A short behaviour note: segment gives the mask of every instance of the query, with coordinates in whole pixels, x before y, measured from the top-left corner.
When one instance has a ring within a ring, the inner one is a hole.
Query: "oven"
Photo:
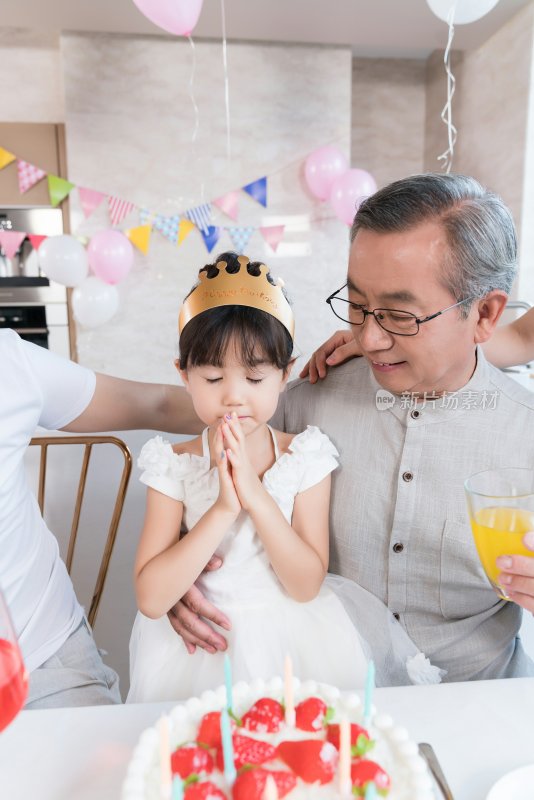
[[[12,328],[25,340],[50,349],[66,357],[71,355],[66,287],[48,280],[39,270],[38,253],[32,246],[29,238],[25,237],[16,253],[10,258],[0,249],[0,328]],[[63,234],[63,217],[60,209],[45,207],[26,207],[6,208],[0,207],[0,228],[44,236]]]

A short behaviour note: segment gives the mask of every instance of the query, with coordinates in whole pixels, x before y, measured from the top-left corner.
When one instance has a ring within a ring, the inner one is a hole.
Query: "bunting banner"
[[[220,226],[211,224],[213,207],[234,220],[238,220],[239,204],[239,192],[244,191],[263,207],[267,207],[267,175],[234,190],[230,191],[212,201],[193,207],[171,216],[157,214],[145,208],[139,209],[139,224],[122,231],[143,254],[148,254],[153,228],[176,246],[181,246],[195,226],[200,232],[208,252],[212,251],[225,230],[236,251],[242,254],[255,231],[259,232],[272,251],[276,252],[285,232],[285,225],[265,226]],[[98,191],[76,185],[65,179],[46,172],[0,146],[0,170],[16,161],[20,193],[23,194],[43,178],[47,177],[50,201],[53,206],[58,206],[76,187],[85,219],[90,217],[106,198],[111,226],[118,226],[137,206],[132,202]],[[2,243],[4,251],[16,252],[27,233],[6,231]],[[30,238],[34,249],[38,249],[45,237],[31,234]]]
[[[257,230],[253,227],[227,227],[226,230],[234,246],[235,250],[238,254],[243,254],[244,251],[252,235]]]
[[[184,216],[195,224],[204,235],[209,236],[209,232],[212,213],[211,208],[211,204],[204,204],[185,211]]]
[[[59,205],[70,193],[75,186],[75,185],[64,179],[49,173],[47,177],[48,183],[48,188],[51,204],[55,207]]]
[[[119,225],[134,208],[134,204],[128,201],[123,200],[120,198],[112,196],[108,196],[108,207],[109,215],[112,226]]]
[[[46,235],[42,235],[28,234],[28,237],[31,243],[34,250],[38,250],[41,244],[47,237]]]
[[[0,170],[12,163],[16,160],[16,156],[11,153],[5,149],[0,146]]]
[[[246,192],[255,200],[263,206],[267,208],[267,177],[263,177],[255,181],[242,187],[242,189]]]
[[[221,228],[217,226],[209,226],[206,233],[199,228],[201,234],[208,252],[211,252],[217,243],[220,237],[221,233]]]
[[[285,229],[285,225],[280,225],[278,226],[264,226],[259,228],[260,233],[265,241],[275,253],[283,237]]]
[[[187,219],[181,219],[180,221],[178,233],[177,244],[179,246],[183,243],[191,231],[196,227],[193,222]]]
[[[239,195],[238,191],[234,190],[213,201],[213,205],[217,207],[236,222],[238,218],[238,201]]]
[[[0,245],[5,256],[10,259],[14,257],[22,242],[26,237],[26,232],[9,231],[11,230],[0,229]]]
[[[105,194],[91,189],[81,187],[77,187],[80,202],[85,218],[88,218],[102,202],[106,196]]]
[[[133,228],[125,230],[124,233],[131,242],[145,255],[148,253],[152,228],[151,224],[144,224]]]
[[[46,173],[41,169],[23,160],[18,159],[17,162],[18,178],[19,190],[21,194],[25,193],[46,176]]]
[[[152,217],[152,227],[159,231],[162,235],[174,244],[177,243],[180,221],[179,215],[167,216],[157,215]]]

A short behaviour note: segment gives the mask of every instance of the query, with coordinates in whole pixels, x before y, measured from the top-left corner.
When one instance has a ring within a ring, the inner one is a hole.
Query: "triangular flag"
[[[196,227],[194,223],[187,219],[181,219],[179,225],[177,241],[177,245],[180,246],[187,237],[192,230]]]
[[[28,237],[31,243],[34,250],[38,250],[39,246],[41,245],[42,241],[49,237],[45,236],[47,235],[40,235],[28,234]]]
[[[130,202],[114,196],[108,196],[108,208],[111,224],[114,226],[119,225],[134,208],[134,204]]]
[[[217,226],[209,226],[206,233],[200,229],[199,229],[203,239],[208,252],[211,252],[218,241],[220,237],[221,233],[221,228]]]
[[[4,148],[0,147],[0,169],[2,169],[16,160],[16,156],[11,153]]]
[[[238,204],[239,192],[237,190],[229,192],[220,198],[213,201],[213,204],[223,211],[228,216],[234,220],[238,220]]]
[[[56,207],[67,197],[74,187],[75,185],[64,179],[54,175],[49,174],[47,179],[48,181],[48,187],[50,199],[52,206]]]
[[[184,212],[184,216],[195,224],[204,234],[209,235],[210,224],[211,220],[211,204],[204,204],[190,209]]]
[[[39,181],[46,176],[45,172],[39,168],[25,161],[19,159],[17,162],[19,190],[22,195],[23,194],[34,186]]]
[[[152,220],[152,226],[170,241],[175,244],[177,242],[180,220],[179,215],[168,216],[160,215],[156,215]]]
[[[124,233],[131,242],[145,255],[148,253],[151,233],[152,228],[150,224],[146,224],[123,231]]]
[[[249,184],[242,187],[243,190],[249,194],[252,198],[265,207],[267,206],[267,177],[263,177]]]
[[[0,245],[4,253],[7,258],[13,258],[27,234],[24,232],[11,231],[3,229],[0,229]]]
[[[285,225],[280,225],[278,226],[260,227],[259,230],[263,238],[275,253],[278,246],[284,235]]]
[[[242,254],[245,249],[246,248],[250,238],[256,229],[253,227],[227,227],[226,229],[231,239],[235,249],[238,254]]]
[[[106,195],[100,192],[88,188],[78,187],[78,191],[80,202],[85,218],[88,218],[96,209],[104,199]]]

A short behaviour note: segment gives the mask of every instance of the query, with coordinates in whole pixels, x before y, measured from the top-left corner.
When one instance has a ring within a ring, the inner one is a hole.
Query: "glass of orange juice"
[[[522,540],[526,531],[534,531],[534,470],[526,468],[502,468],[477,473],[466,480],[464,485],[472,530],[479,557],[485,572],[493,587],[502,599],[509,600],[505,587],[499,584],[498,577],[501,571],[496,564],[496,559],[502,555],[522,555],[534,557],[534,552],[526,548]]]

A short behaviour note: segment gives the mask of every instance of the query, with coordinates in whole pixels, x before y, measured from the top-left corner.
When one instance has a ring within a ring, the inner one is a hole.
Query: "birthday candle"
[[[180,776],[175,775],[173,779],[172,786],[172,800],[183,800],[184,796],[183,786],[183,782]]]
[[[285,724],[288,726],[295,726],[295,720],[294,696],[293,677],[292,658],[287,654],[285,660],[284,681],[285,693],[284,697],[285,705]]]
[[[369,782],[366,787],[364,800],[376,800],[377,796],[377,790],[375,782]]]
[[[351,797],[352,784],[351,779],[351,747],[350,738],[351,732],[349,720],[345,718],[340,720],[340,739],[339,762],[339,790],[342,798]]]
[[[236,777],[236,770],[234,762],[234,756],[231,732],[230,720],[227,709],[223,708],[221,712],[220,724],[221,726],[221,736],[223,749],[224,771],[226,780],[229,786],[232,786]]]
[[[233,706],[232,683],[232,673],[230,660],[227,652],[224,657],[224,674],[226,690],[226,709],[231,710]]]
[[[364,726],[368,727],[370,723],[372,701],[374,688],[375,674],[375,669],[374,662],[370,659],[368,666],[365,689],[364,706]]]
[[[167,716],[163,715],[160,720],[159,725],[159,739],[160,761],[160,793],[162,800],[169,800],[171,797],[172,783],[172,777],[170,753],[169,734],[169,720]]]
[[[270,774],[267,778],[262,796],[262,800],[278,800],[279,795],[278,794],[276,783],[273,777]]]

